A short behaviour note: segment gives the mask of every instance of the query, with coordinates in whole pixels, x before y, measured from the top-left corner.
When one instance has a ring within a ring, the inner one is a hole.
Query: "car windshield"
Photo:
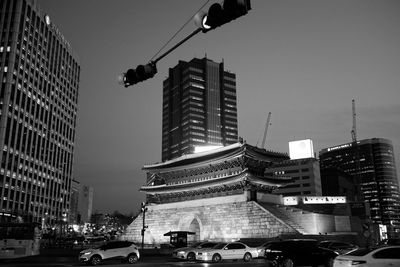
[[[226,247],[227,243],[220,243],[216,245],[212,248],[217,249],[222,249],[225,245]]]
[[[367,254],[373,250],[374,249],[368,248],[359,248],[361,249],[357,249],[345,255],[358,256],[363,256]]]

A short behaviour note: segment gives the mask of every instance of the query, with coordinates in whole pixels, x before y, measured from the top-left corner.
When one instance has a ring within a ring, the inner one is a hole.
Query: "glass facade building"
[[[358,200],[369,202],[372,223],[383,224],[394,230],[400,231],[400,199],[393,146],[390,140],[379,138],[373,138],[358,141],[356,146],[353,142],[321,150],[319,154],[320,160],[320,168],[322,173],[327,169],[336,168],[352,176],[355,184],[359,188],[358,192]]]
[[[1,0],[0,5],[0,109],[1,113],[0,126],[0,207],[1,215],[19,215],[26,221],[53,223],[67,220],[69,215],[73,167],[74,149],[80,69],[79,63],[68,42],[45,13],[41,11],[34,0]]]
[[[169,160],[187,154],[191,154],[195,152],[195,147],[218,146],[224,146],[238,142],[237,108],[236,89],[236,78],[235,74],[224,70],[224,62],[218,63],[206,58],[200,59],[195,58],[188,62],[181,61],[174,67],[169,69],[169,76],[163,83],[163,109],[162,132],[162,161]]]

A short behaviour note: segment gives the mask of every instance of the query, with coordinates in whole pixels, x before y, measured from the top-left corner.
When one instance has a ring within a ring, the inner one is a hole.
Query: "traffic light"
[[[122,74],[122,82],[125,87],[136,84],[143,81],[153,77],[157,72],[156,64],[153,62],[151,62],[145,65],[139,65],[134,69],[128,69],[127,72]]]
[[[196,14],[194,18],[196,25],[201,28],[204,33],[208,31],[216,28],[233,20],[246,14],[251,8],[250,0],[224,0],[223,4],[216,3],[212,4],[207,12],[202,11]]]

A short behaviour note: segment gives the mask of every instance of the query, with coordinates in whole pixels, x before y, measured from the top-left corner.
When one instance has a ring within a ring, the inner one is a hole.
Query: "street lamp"
[[[146,204],[147,203],[143,202],[141,204],[141,210],[143,214],[143,224],[141,232],[142,238],[142,251],[144,248],[144,234],[146,230],[147,227],[148,229],[148,226],[145,226],[145,214],[148,209],[147,210]]]

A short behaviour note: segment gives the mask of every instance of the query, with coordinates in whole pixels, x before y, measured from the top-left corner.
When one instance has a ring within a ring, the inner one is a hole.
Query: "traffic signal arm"
[[[201,31],[205,33],[208,31],[216,28],[246,14],[251,8],[250,0],[224,0],[223,4],[215,3],[211,5],[207,13],[203,11],[196,14],[194,18],[196,24],[198,28],[162,55],[145,65],[139,65],[134,69],[129,69],[120,76],[120,82],[126,87],[139,83],[153,77],[157,72],[156,63],[189,39]]]

